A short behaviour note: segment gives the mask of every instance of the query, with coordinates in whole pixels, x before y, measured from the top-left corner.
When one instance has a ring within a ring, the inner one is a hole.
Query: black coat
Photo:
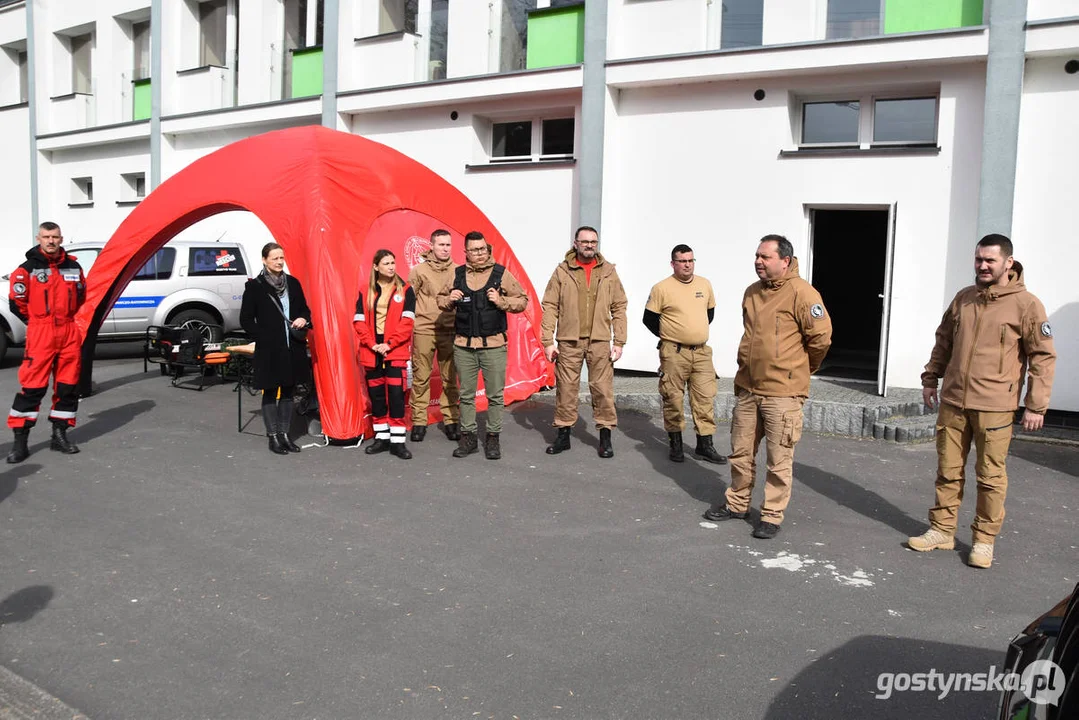
[[[306,351],[306,343],[294,340],[288,345],[288,333],[278,297],[265,281],[257,277],[246,283],[241,305],[240,322],[248,337],[255,341],[255,351],[253,359],[255,387],[262,389],[274,389],[281,386],[292,386],[310,379],[310,367]],[[311,325],[311,314],[299,281],[291,276],[287,276],[290,321],[302,317]]]

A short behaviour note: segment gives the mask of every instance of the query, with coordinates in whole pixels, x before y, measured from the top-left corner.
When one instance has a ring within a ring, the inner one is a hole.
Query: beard
[[[1008,270],[1001,268],[999,272],[994,272],[989,279],[983,279],[983,277],[976,272],[975,280],[977,287],[984,288],[992,286],[998,283],[1001,277],[1003,277]]]

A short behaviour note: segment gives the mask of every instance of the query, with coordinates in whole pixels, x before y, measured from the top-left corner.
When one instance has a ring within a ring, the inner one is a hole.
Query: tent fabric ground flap
[[[195,162],[163,183],[131,212],[103,249],[88,275],[86,302],[75,320],[85,341],[93,342],[102,319],[141,266],[173,236],[201,219],[229,210],[248,210],[258,217],[285,251],[289,271],[302,282],[312,311],[314,330],[308,334],[324,432],[334,440],[348,440],[370,433],[352,319],[358,290],[366,284],[374,251],[384,246],[394,251],[404,276],[410,251],[429,234],[418,232],[431,225],[448,228],[455,237],[455,260],[461,258],[460,238],[471,229],[481,231],[492,246],[494,257],[519,279],[530,298],[528,311],[514,317],[507,372],[506,403],[526,398],[544,385],[553,385],[553,370],[543,357],[539,336],[541,309],[535,290],[509,246],[487,218],[463,194],[431,170],[390,148],[354,135],[316,126],[275,131],[233,143]]]

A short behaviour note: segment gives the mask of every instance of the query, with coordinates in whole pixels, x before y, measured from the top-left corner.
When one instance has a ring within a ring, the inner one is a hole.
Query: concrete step
[[[897,417],[885,418],[873,424],[873,438],[901,443],[913,443],[931,441],[935,436],[935,415],[924,415],[912,417]]]

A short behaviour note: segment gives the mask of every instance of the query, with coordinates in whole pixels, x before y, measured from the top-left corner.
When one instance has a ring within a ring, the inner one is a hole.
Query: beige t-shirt
[[[702,345],[707,343],[709,335],[708,310],[715,307],[715,299],[712,287],[709,281],[696,275],[688,282],[682,282],[672,275],[654,286],[651,291],[645,309],[660,315],[660,336],[662,340],[687,345]]]

